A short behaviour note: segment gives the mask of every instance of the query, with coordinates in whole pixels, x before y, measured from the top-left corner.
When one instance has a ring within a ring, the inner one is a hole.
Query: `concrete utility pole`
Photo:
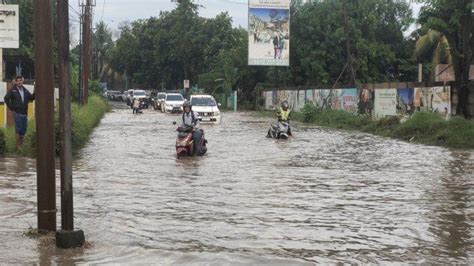
[[[61,141],[60,163],[61,175],[61,224],[63,230],[74,230],[73,219],[73,208],[72,185],[72,160],[71,127],[72,123],[71,114],[71,99],[69,61],[69,21],[68,0],[58,0],[58,21],[59,57],[59,81],[60,113]]]
[[[70,76],[69,47],[70,43],[69,38],[69,7],[68,0],[58,0],[57,5],[58,22],[57,23],[59,47],[59,86],[60,108],[61,147],[60,156],[61,184],[61,226],[62,230],[56,233],[56,245],[61,248],[70,248],[79,247],[84,244],[85,240],[83,231],[74,231],[73,208],[72,170],[72,150],[71,129],[72,125],[71,110],[71,97]]]
[[[52,4],[52,0],[36,0],[34,3],[34,25],[35,57],[35,68],[36,84],[35,88],[36,100],[35,114],[36,118],[37,156],[37,173],[38,227],[38,231],[56,231],[56,205],[55,182],[55,164],[54,111],[53,62],[53,33]]]
[[[91,0],[86,0],[84,9],[85,11],[83,23],[83,95],[83,99],[82,104],[87,104],[88,100],[89,80],[91,69],[90,62],[91,64]]]

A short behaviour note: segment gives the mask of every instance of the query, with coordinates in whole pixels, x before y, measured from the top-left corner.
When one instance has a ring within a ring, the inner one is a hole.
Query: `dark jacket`
[[[277,36],[275,36],[273,40],[273,42],[274,46],[278,47],[279,45],[279,37]]]
[[[30,93],[25,87],[23,87],[24,93],[24,101],[23,101],[18,88],[19,87],[15,86],[9,91],[8,91],[4,98],[5,103],[10,110],[16,113],[20,114],[27,115],[28,111],[28,103],[34,100],[35,99],[35,95]]]

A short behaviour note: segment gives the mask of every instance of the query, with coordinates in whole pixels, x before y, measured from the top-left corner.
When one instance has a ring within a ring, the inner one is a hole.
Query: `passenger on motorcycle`
[[[291,136],[291,128],[290,126],[291,110],[289,109],[289,105],[287,100],[283,101],[281,105],[281,109],[278,110],[276,114],[277,114],[278,120],[280,122],[284,122],[288,123],[288,135]]]
[[[192,106],[190,102],[191,101],[185,101],[183,104],[183,110],[182,119],[183,127],[193,127],[193,140],[194,150],[198,155],[200,151],[200,148],[198,144],[200,141],[203,135],[203,131],[199,128],[200,124],[198,117],[199,116],[197,112],[192,111]]]

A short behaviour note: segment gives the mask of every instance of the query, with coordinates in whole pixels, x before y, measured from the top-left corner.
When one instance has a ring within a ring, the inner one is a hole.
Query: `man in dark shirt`
[[[23,143],[24,136],[27,131],[27,121],[28,107],[28,103],[34,100],[35,95],[30,93],[23,85],[23,76],[17,76],[15,80],[15,84],[11,90],[7,92],[4,98],[5,103],[10,111],[14,113],[15,126],[16,136],[16,143],[17,149],[20,149]]]

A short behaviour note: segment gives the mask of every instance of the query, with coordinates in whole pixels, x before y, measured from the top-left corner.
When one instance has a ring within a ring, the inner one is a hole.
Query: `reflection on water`
[[[446,165],[449,171],[445,176],[443,176],[430,193],[435,206],[430,215],[432,220],[430,230],[437,239],[443,248],[440,252],[444,253],[447,257],[464,259],[467,260],[472,247],[472,230],[470,224],[472,224],[472,206],[468,206],[472,201],[472,194],[474,170],[470,153],[463,153],[452,153],[451,158],[447,158]],[[471,217],[467,217],[470,213]]]
[[[176,159],[174,148],[175,132],[171,122],[179,118],[148,110],[142,115],[132,115],[128,109],[115,109],[107,115],[94,133],[91,141],[74,163],[76,227],[83,229],[92,246],[86,249],[57,250],[48,238],[34,239],[23,236],[23,232],[36,225],[36,190],[35,161],[21,158],[0,158],[0,244],[0,263],[104,263],[217,264],[287,265],[337,262],[358,263],[469,263],[474,255],[473,242],[473,153],[450,151],[442,148],[417,145],[351,132],[344,132],[314,127],[295,127],[295,138],[283,142],[264,138],[270,121],[247,114],[224,113],[222,124],[204,126],[209,140],[209,154],[201,158]]]

